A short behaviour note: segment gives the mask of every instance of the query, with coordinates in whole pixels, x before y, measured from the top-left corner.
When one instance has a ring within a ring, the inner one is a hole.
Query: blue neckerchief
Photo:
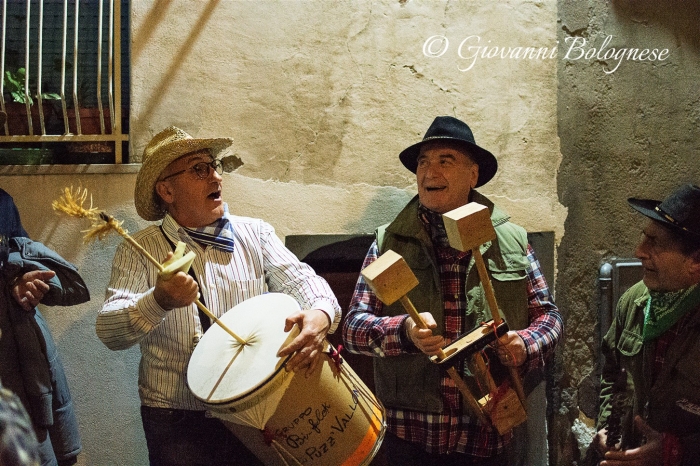
[[[193,240],[201,244],[211,246],[230,253],[234,252],[234,234],[232,225],[228,217],[228,208],[226,203],[224,203],[224,215],[211,224],[206,226],[193,229],[184,227],[183,228]]]

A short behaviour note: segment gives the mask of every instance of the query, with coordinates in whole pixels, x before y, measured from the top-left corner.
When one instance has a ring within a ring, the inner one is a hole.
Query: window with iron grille
[[[115,164],[128,163],[129,56],[128,49],[128,0],[2,0],[0,60],[2,99],[1,108],[6,120],[0,127],[0,164]]]

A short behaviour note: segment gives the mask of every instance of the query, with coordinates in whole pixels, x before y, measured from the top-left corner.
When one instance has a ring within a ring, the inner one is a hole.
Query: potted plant
[[[12,101],[6,104],[7,120],[10,135],[28,135],[27,102],[28,102],[32,110],[31,114],[33,131],[34,134],[41,134],[40,118],[38,108],[34,108],[34,101],[30,95],[26,92],[25,85],[25,79],[26,73],[25,68],[21,67],[14,72],[10,70],[5,70],[4,83],[4,88],[8,91]],[[45,120],[45,127],[53,114],[53,107],[49,101],[52,100],[60,100],[60,95],[46,92],[41,94],[42,102],[42,108]]]

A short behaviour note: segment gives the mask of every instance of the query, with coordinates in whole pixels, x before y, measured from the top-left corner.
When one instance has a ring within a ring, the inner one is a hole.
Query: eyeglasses
[[[210,162],[200,162],[191,167],[187,169],[182,170],[169,175],[159,180],[159,181],[163,181],[173,177],[177,176],[186,172],[190,170],[193,170],[198,178],[202,180],[208,178],[212,169],[214,169],[220,176],[223,172],[223,163],[217,159]]]

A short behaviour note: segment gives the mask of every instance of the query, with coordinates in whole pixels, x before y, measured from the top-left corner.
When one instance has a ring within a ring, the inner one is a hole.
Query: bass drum
[[[385,432],[385,413],[382,405],[350,367],[340,359],[333,347],[327,343],[322,362],[309,377],[285,371],[285,365],[291,356],[280,358],[276,354],[298,334],[296,326],[289,334],[283,331],[286,318],[300,309],[297,301],[285,294],[267,293],[246,300],[225,313],[220,320],[247,343],[243,346],[218,325],[212,325],[195,348],[188,366],[188,385],[193,394],[209,406],[213,415],[219,418],[265,463],[271,465],[368,465],[379,449]]]

